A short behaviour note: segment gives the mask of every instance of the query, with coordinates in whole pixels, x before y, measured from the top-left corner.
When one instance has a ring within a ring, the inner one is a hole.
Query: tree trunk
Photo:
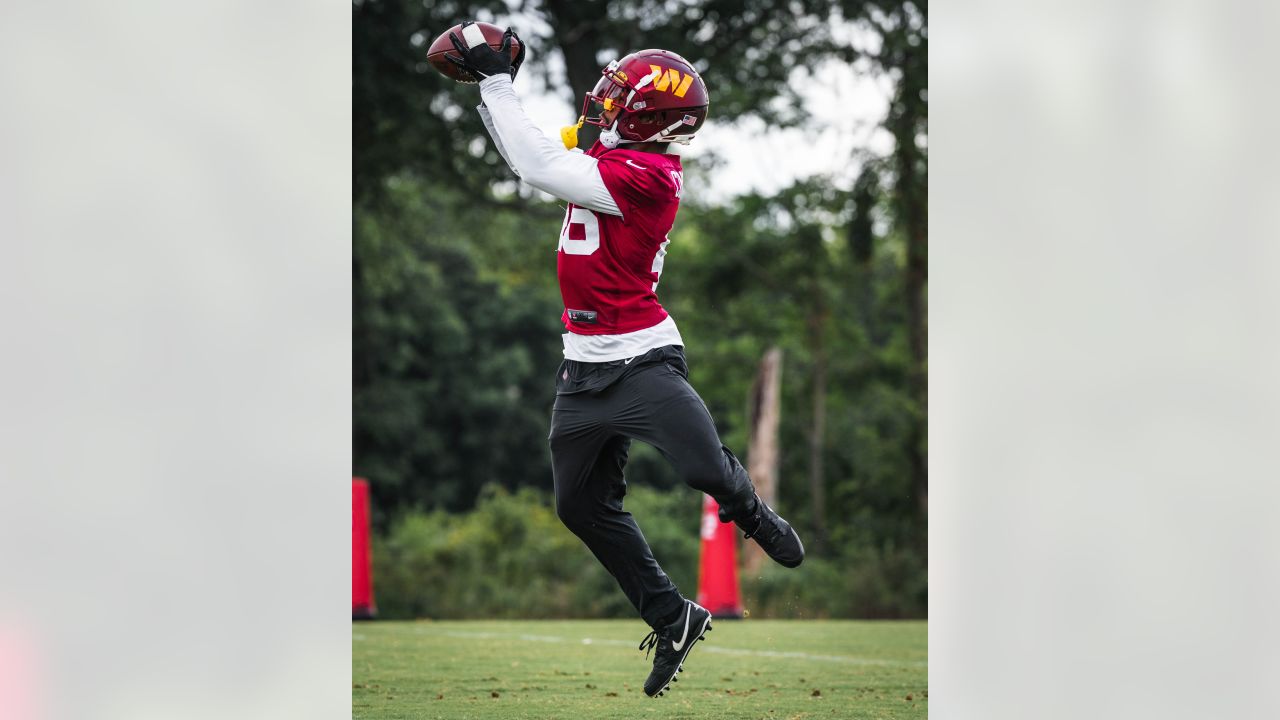
[[[778,446],[778,430],[780,422],[780,386],[782,354],[780,349],[772,347],[763,355],[751,394],[749,411],[748,472],[760,497],[771,506],[775,505],[779,461]],[[756,543],[745,543],[743,547],[743,568],[746,573],[753,573],[758,571],[766,556]]]

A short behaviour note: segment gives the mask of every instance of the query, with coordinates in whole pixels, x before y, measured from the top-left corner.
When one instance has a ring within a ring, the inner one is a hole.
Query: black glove
[[[509,51],[513,33],[509,28],[504,34],[502,47],[496,51],[484,42],[469,49],[456,34],[450,32],[450,40],[461,57],[446,54],[445,58],[470,75],[478,82],[494,75],[505,73],[514,76],[513,63]],[[469,22],[463,23],[463,27],[473,23]]]
[[[526,45],[512,29],[508,28],[504,37],[505,43],[505,36],[511,37],[520,45],[515,59],[512,62],[510,71],[513,82],[525,58],[526,52]]]

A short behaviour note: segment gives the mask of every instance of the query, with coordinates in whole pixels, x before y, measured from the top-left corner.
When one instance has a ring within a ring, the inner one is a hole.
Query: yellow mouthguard
[[[563,127],[560,132],[562,141],[567,150],[571,150],[577,147],[578,143],[578,130],[583,126],[585,117],[581,115],[576,124]]]

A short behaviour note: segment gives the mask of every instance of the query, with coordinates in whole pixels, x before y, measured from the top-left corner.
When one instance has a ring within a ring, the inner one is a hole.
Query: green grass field
[[[693,649],[678,680],[665,697],[650,699],[640,689],[652,663],[636,647],[649,629],[639,621],[532,621],[370,622],[353,624],[352,647],[353,669],[352,712],[353,719],[482,718],[557,718],[563,720],[623,718],[927,718],[927,626],[925,622],[715,620],[713,631]]]

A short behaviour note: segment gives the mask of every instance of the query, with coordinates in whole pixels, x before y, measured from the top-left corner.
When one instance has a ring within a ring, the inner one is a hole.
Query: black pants
[[[633,438],[657,447],[688,485],[713,497],[720,504],[722,520],[740,518],[754,507],[754,487],[738,459],[722,444],[706,406],[688,382],[683,349],[667,345],[628,362],[586,363],[567,360],[559,368],[550,437],[557,511],[564,524],[582,540],[616,580],[644,620],[655,629],[683,608],[682,596],[658,564],[632,515],[622,509],[626,487],[623,472]]]

